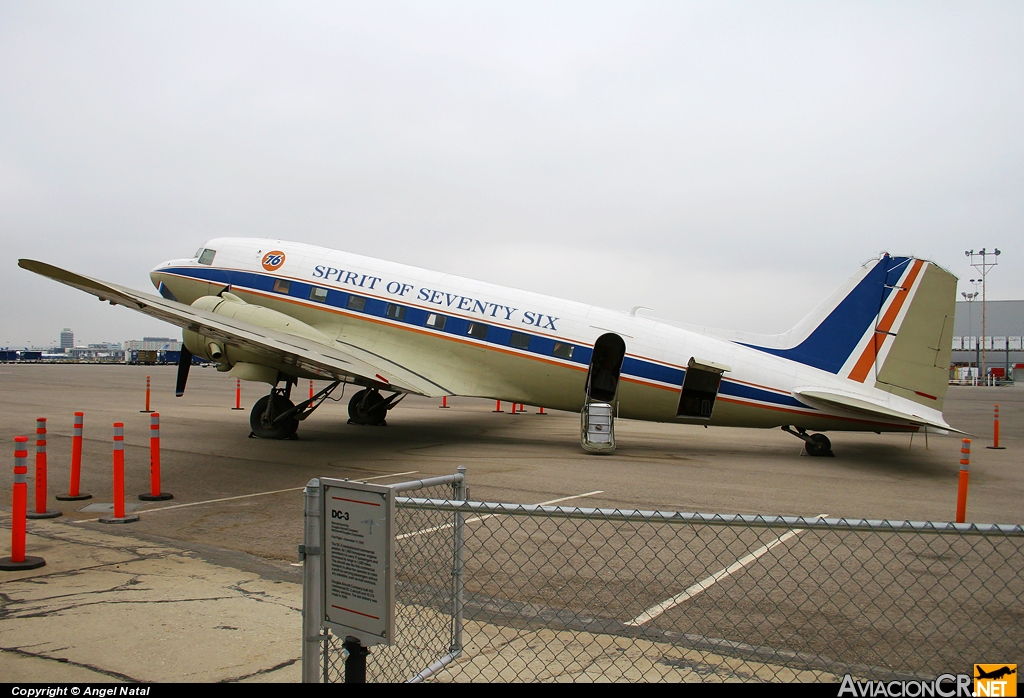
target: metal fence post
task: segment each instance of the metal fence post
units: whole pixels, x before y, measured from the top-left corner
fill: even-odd
[[[307,683],[316,683],[320,681],[320,673],[321,637],[320,624],[324,614],[321,608],[321,527],[320,480],[316,478],[310,480],[304,490],[304,524],[303,543],[299,549],[300,558],[304,563],[303,567],[302,648],[302,682]],[[326,667],[323,678],[326,682]]]
[[[455,511],[453,575],[454,584],[453,595],[453,639],[451,649],[453,655],[462,651],[464,566],[463,551],[464,540],[463,538],[464,516],[461,511]],[[459,466],[456,472],[464,477],[453,484],[454,496],[456,501],[466,501],[468,489],[465,480],[466,466]]]

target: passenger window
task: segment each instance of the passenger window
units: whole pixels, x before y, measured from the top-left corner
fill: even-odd
[[[279,279],[275,279],[273,290],[276,292],[284,294],[288,294],[290,290],[290,281],[286,280]]]
[[[309,298],[312,300],[319,302],[326,302],[328,294],[328,290],[323,288],[313,287],[311,290]]]
[[[469,324],[468,335],[475,338],[482,339],[486,338],[489,325],[473,322]]]
[[[200,255],[198,261],[200,264],[207,265],[212,265],[216,252],[215,250],[208,249],[204,249]]]
[[[389,304],[386,310],[387,317],[398,320],[403,320],[406,312],[406,307],[395,304]]]
[[[574,346],[566,343],[556,342],[553,349],[553,354],[558,357],[568,359],[572,358]]]
[[[358,311],[365,311],[366,298],[350,294],[346,308]]]
[[[426,322],[426,326],[440,330],[445,328],[446,316],[433,313],[429,313]]]
[[[531,336],[520,332],[512,332],[511,337],[511,341],[510,343],[512,347],[522,349],[529,349]]]

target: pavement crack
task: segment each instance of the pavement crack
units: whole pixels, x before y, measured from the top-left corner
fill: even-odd
[[[236,677],[223,679],[218,683],[227,683],[238,682],[256,676],[271,673],[295,664],[301,660],[301,656],[290,659],[268,668],[263,669]]]
[[[122,673],[106,669],[93,665],[72,660],[65,658],[51,656],[47,654],[28,651],[21,647],[0,647],[0,652],[9,652],[13,654],[56,662],[87,669],[105,676],[122,680],[131,683],[142,683],[141,680]]]
[[[117,599],[113,600],[103,600],[77,604],[72,604],[58,608],[47,608],[41,611],[25,613],[11,613],[9,617],[18,619],[35,618],[43,618],[64,613],[64,612],[96,605],[123,605],[174,604],[229,600],[235,598],[231,596],[215,596],[211,597],[174,599],[128,600]],[[89,592],[89,594],[96,593],[105,593],[105,591]]]

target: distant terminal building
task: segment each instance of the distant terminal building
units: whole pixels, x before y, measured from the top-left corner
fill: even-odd
[[[986,372],[1009,375],[1016,364],[1024,364],[1024,348],[1022,344],[1024,333],[1024,300],[987,301],[985,305],[985,332],[982,331],[982,302],[978,299],[972,301],[959,301],[956,305],[953,338],[952,366],[980,368],[981,362],[981,351],[984,347]]]
[[[120,343],[93,343],[86,346],[74,347],[65,350],[65,354],[71,359],[76,361],[95,362],[123,362],[125,358],[125,353]]]
[[[129,340],[124,343],[124,349],[127,351],[180,351],[181,347],[181,341],[176,339],[164,337],[145,337],[141,340]]]
[[[60,348],[65,351],[74,347],[74,332],[69,328],[64,328],[60,334]]]

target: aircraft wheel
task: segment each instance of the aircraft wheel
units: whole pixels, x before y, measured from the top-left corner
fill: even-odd
[[[814,434],[810,436],[812,442],[805,442],[805,451],[809,456],[828,457],[834,456],[831,447],[830,440],[823,434]]]
[[[253,433],[257,438],[272,439],[289,439],[298,429],[298,420],[290,419],[276,425],[272,426],[273,419],[294,406],[291,401],[276,393],[272,395],[266,395],[255,403],[250,416],[250,425]],[[266,422],[264,420],[268,402],[273,398],[270,420]]]
[[[361,425],[384,425],[387,411],[385,400],[377,390],[363,389],[352,396],[348,408],[351,423]]]

